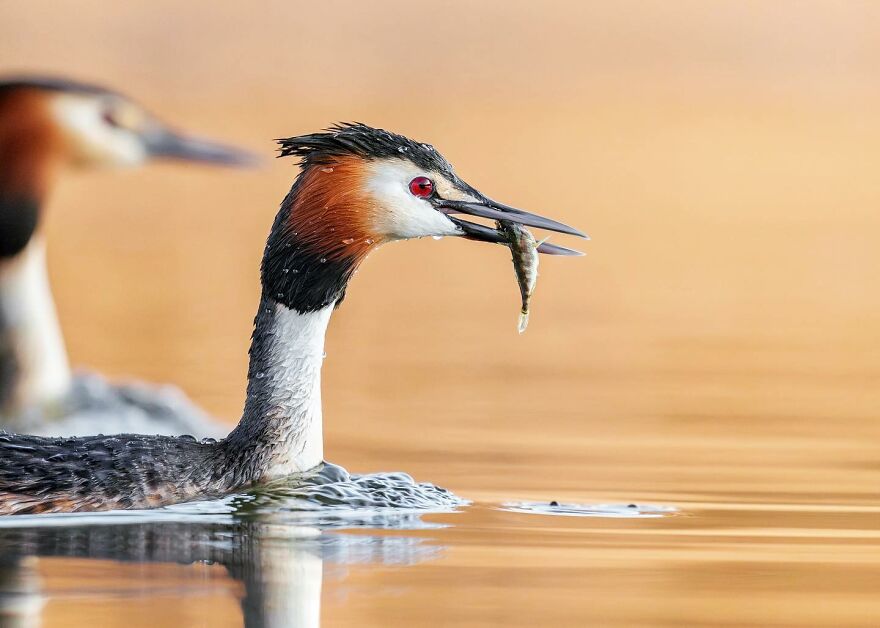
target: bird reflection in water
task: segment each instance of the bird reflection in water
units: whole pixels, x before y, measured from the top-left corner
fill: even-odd
[[[77,558],[143,563],[193,564],[203,562],[223,565],[231,578],[243,584],[244,592],[240,602],[245,627],[319,627],[323,578],[344,578],[343,566],[369,563],[404,566],[438,558],[445,549],[422,537],[357,534],[345,534],[342,529],[414,530],[441,527],[423,520],[426,510],[326,506],[327,492],[319,490],[312,494],[278,487],[255,494],[238,495],[220,501],[185,504],[155,511],[74,515],[25,516],[5,519],[0,530],[0,626],[39,627],[46,599],[37,570],[38,557]],[[369,477],[371,482],[391,481],[378,474]],[[451,507],[437,507],[435,511],[454,511]]]

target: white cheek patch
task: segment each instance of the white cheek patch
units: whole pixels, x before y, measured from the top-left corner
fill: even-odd
[[[102,118],[103,103],[95,99],[66,94],[62,94],[52,99],[51,110],[58,124],[72,145],[75,161],[92,164],[125,166],[141,164],[147,157],[146,150],[139,138],[129,130],[113,127]]]
[[[461,235],[459,228],[442,213],[436,210],[429,201],[414,196],[409,189],[409,181],[418,176],[427,175],[437,183],[442,177],[434,173],[426,173],[410,162],[402,159],[394,159],[371,162],[367,167],[368,173],[366,184],[367,191],[377,203],[378,209],[373,219],[373,227],[382,235],[395,239],[405,239],[432,236],[450,236]]]

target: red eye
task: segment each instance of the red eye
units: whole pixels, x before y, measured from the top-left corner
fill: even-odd
[[[409,185],[410,192],[414,195],[420,198],[427,198],[433,195],[434,189],[434,185],[432,180],[423,176],[419,176],[412,180]]]

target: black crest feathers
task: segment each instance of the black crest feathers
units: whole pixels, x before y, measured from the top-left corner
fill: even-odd
[[[407,159],[428,171],[432,170],[440,172],[452,178],[454,175],[452,167],[440,153],[429,144],[418,142],[401,135],[359,123],[340,123],[321,132],[277,140],[281,157],[294,156],[300,158],[302,167],[310,165],[325,163],[335,157],[352,155],[365,159],[398,158]]]

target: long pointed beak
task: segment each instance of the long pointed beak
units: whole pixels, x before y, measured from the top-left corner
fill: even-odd
[[[248,151],[209,140],[178,133],[174,131],[164,128],[151,131],[143,136],[150,157],[166,158],[186,161],[199,162],[239,167],[249,167],[256,166],[260,161],[256,155]]]
[[[508,242],[497,230],[484,225],[461,220],[450,216],[450,220],[458,226],[463,232],[463,237],[471,240],[502,244],[508,244]],[[544,254],[568,256],[584,256],[583,252],[556,245],[546,241],[540,243],[537,247],[537,251]]]
[[[489,227],[456,218],[449,214],[465,214],[495,220],[501,220],[576,236],[589,240],[589,236],[579,230],[552,219],[511,207],[487,198],[481,202],[459,201],[441,199],[436,207],[447,215],[463,232],[463,237],[475,240],[498,243],[507,243],[498,231]],[[538,252],[553,255],[584,255],[580,252],[543,241],[537,248]]]

